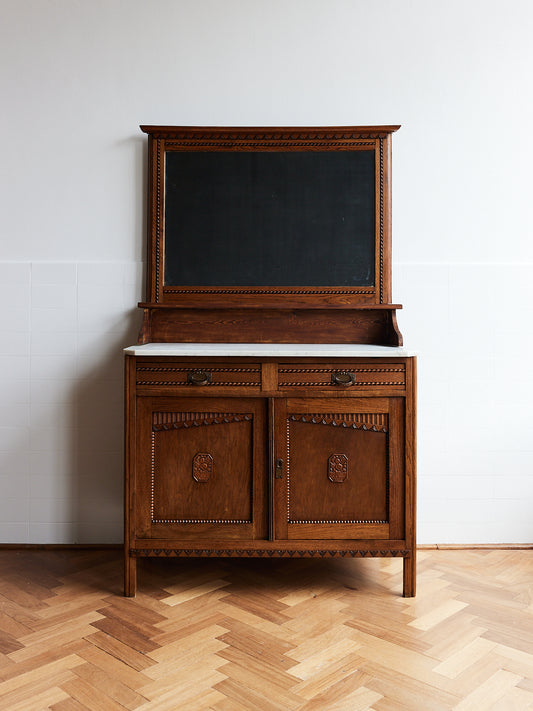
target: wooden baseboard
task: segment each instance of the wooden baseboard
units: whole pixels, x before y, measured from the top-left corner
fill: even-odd
[[[123,544],[6,544],[0,543],[0,550],[109,550],[123,550]],[[526,543],[518,544],[514,543],[490,544],[437,544],[421,544],[417,546],[417,550],[423,551],[424,550],[533,550],[533,543]]]
[[[519,544],[511,543],[507,544],[503,543],[501,544],[422,544],[417,546],[417,550],[526,550],[533,549],[533,543],[527,543]]]
[[[8,544],[0,543],[0,550],[82,550],[123,550],[123,544],[21,544]]]

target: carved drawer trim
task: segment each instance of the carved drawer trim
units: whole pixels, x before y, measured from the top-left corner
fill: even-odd
[[[247,367],[213,366],[206,364],[191,363],[177,366],[159,364],[149,365],[138,364],[136,368],[136,386],[185,387],[192,389],[197,388],[190,380],[189,375],[194,372],[203,371],[210,376],[203,385],[207,388],[218,387],[261,387],[261,368],[258,364]]]
[[[354,390],[367,387],[389,387],[401,389],[405,389],[405,364],[369,365],[361,366],[347,363],[337,365],[308,367],[297,366],[293,367],[279,367],[278,372],[278,384],[280,388],[303,387],[314,387],[327,388],[337,392],[340,388],[332,382],[332,375],[339,372],[351,373],[355,376],[353,384],[346,389]]]

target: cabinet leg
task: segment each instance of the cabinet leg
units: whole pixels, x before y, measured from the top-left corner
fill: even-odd
[[[412,551],[411,557],[404,557],[403,562],[403,597],[415,597],[416,593],[416,551]]]
[[[137,558],[131,555],[128,550],[125,551],[124,566],[124,595],[127,597],[135,597],[136,593],[137,579]]]

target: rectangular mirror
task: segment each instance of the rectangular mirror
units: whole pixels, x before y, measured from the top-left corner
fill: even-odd
[[[373,150],[327,152],[242,152],[175,151],[167,153],[165,176],[165,285],[254,287],[259,286],[374,286],[375,270],[375,158]]]
[[[201,128],[140,126],[150,136],[149,235],[149,303],[213,304],[222,293],[229,298],[229,304],[251,306],[253,296],[262,296],[262,306],[296,303],[312,306],[314,302],[348,305],[386,303],[390,300],[390,135],[398,126],[323,128]]]

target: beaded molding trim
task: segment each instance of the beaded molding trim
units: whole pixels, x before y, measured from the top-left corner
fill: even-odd
[[[383,154],[384,150],[383,145],[383,140],[379,140],[379,156],[380,168],[379,172],[380,178],[379,203],[379,272],[380,276],[379,285],[379,299],[380,303],[383,303],[383,284],[384,262],[384,188],[383,165],[384,158]]]
[[[263,294],[274,295],[278,294],[283,295],[338,295],[372,295],[376,291],[375,287],[367,288],[364,289],[355,287],[351,289],[344,289],[342,290],[333,288],[317,290],[313,289],[285,289],[281,288],[277,289],[273,288],[264,289],[258,288],[253,289],[229,288],[193,288],[195,287],[184,288],[169,286],[164,286],[163,293],[180,294]]]
[[[191,371],[191,366],[185,367],[155,366],[137,366],[136,371],[139,372],[187,372]],[[209,372],[219,372],[242,373],[259,373],[261,368],[241,368],[229,367],[225,368],[215,367],[209,367]]]
[[[296,525],[303,524],[369,524],[387,524],[390,522],[386,520],[289,520],[288,523]]]
[[[191,140],[189,136],[176,134],[172,139],[165,139],[165,148],[192,148],[211,147],[230,148],[234,150],[253,148],[259,148],[263,149],[267,147],[273,148],[304,147],[323,147],[325,138],[337,138],[337,134],[332,134],[328,136],[318,133],[314,136],[305,137],[297,134],[266,134],[262,136],[247,134],[229,134],[215,137],[207,135],[200,135]],[[328,145],[328,150],[340,150],[357,146],[364,147],[371,147],[375,145],[375,136],[369,139],[366,134],[345,134],[341,137],[347,140],[343,142],[338,142],[334,145]],[[271,139],[269,142],[260,139]],[[386,133],[379,137],[386,137]]]
[[[166,131],[155,131],[151,134],[156,140],[156,161],[155,210],[156,214],[155,235],[155,260],[156,264],[155,289],[155,303],[159,303],[164,293],[189,294],[209,293],[224,294],[285,293],[281,291],[250,290],[234,289],[206,290],[190,288],[174,290],[172,286],[161,285],[160,278],[163,257],[161,250],[163,239],[163,223],[164,200],[162,180],[163,151],[169,149],[180,150],[208,148],[216,147],[236,151],[258,148],[265,149],[302,148],[306,149],[323,148],[326,141],[336,140],[335,145],[327,144],[328,151],[358,148],[369,149],[374,148],[378,156],[380,175],[378,221],[376,225],[376,236],[379,240],[379,283],[372,289],[357,289],[344,291],[324,290],[317,292],[313,290],[287,293],[314,294],[375,294],[379,289],[379,303],[383,302],[384,203],[383,169],[384,159],[384,141],[390,133],[376,131],[352,133],[340,132],[308,134],[290,133],[219,133],[216,137],[211,134],[198,134],[192,139],[190,133],[173,133],[171,139]]]
[[[291,518],[290,507],[290,422],[305,422],[315,424],[330,425],[376,432],[388,433],[388,413],[367,413],[357,414],[353,413],[327,414],[310,413],[308,414],[291,414],[286,421],[286,474],[287,524],[359,524],[363,525],[374,524],[388,524],[389,520],[367,520],[363,519],[351,520],[319,520],[309,519],[303,520]],[[389,461],[387,455],[386,474],[386,510],[389,511],[389,490],[390,482]]]
[[[229,424],[237,422],[253,422],[253,413],[212,413],[194,412],[190,413],[184,412],[152,412],[151,452],[151,483],[150,506],[150,519],[152,524],[215,524],[234,525],[253,524],[252,520],[236,519],[204,519],[180,518],[168,519],[155,517],[155,487],[156,465],[156,434],[169,430],[211,425]]]
[[[136,381],[136,385],[141,386],[160,386],[191,387],[195,387],[194,384],[187,382],[156,380],[152,380],[148,381]],[[206,383],[203,387],[222,387],[229,386],[252,387],[260,387],[260,381],[254,381],[250,382],[240,381],[235,382],[229,381],[224,382],[212,383]]]
[[[250,520],[237,520],[215,519],[157,519],[151,518],[151,523],[176,524],[240,524],[250,524],[253,522]]]

